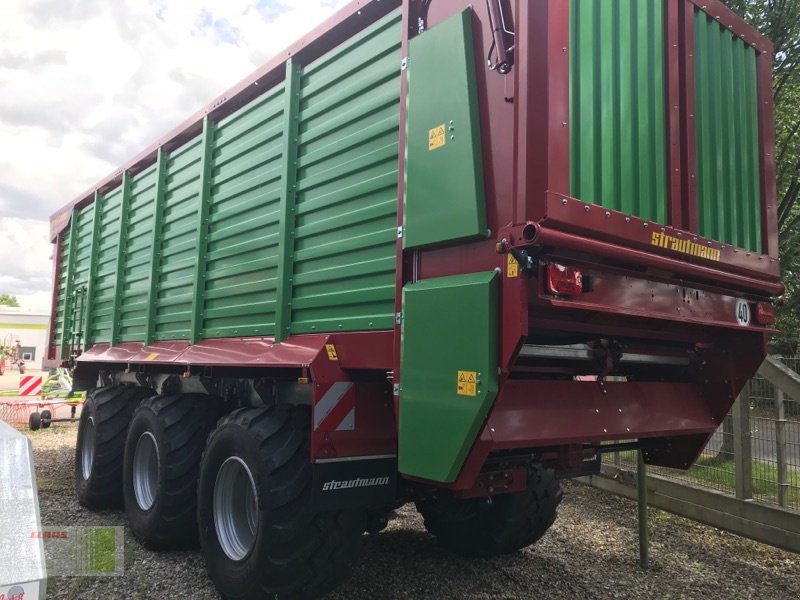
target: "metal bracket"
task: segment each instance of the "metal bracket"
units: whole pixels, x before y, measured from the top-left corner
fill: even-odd
[[[396,325],[400,325],[402,322],[402,312],[397,312],[395,315],[395,323]]]
[[[397,238],[402,240],[404,232],[404,228],[401,226],[400,225],[397,229]]]
[[[487,58],[487,62],[489,70],[498,72],[499,74],[504,75],[510,72],[514,63],[514,53],[515,47],[512,43],[509,47],[506,40],[509,35],[513,41],[515,37],[515,32],[510,29],[506,22],[506,17],[503,10],[502,0],[487,1],[487,6],[493,39]]]
[[[409,63],[409,59],[408,57],[404,57],[401,61],[401,71],[404,71],[408,69]]]

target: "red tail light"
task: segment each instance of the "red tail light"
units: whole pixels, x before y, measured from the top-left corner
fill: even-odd
[[[551,263],[547,267],[547,288],[550,293],[563,296],[580,296],[583,292],[583,280],[582,273],[576,268]]]
[[[765,326],[771,326],[775,324],[775,306],[769,303],[756,303],[755,319],[758,324]]]

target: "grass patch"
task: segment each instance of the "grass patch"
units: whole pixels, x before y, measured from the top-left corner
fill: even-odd
[[[735,464],[733,459],[721,459],[715,456],[700,456],[694,465],[687,470],[674,469],[659,467],[650,467],[650,472],[665,477],[727,492],[734,494],[736,485]],[[765,462],[753,459],[752,464],[753,494],[756,499],[778,503],[777,464]],[[800,468],[787,467],[787,507],[800,509]],[[620,459],[623,464],[635,467],[637,459],[635,451],[620,452]]]

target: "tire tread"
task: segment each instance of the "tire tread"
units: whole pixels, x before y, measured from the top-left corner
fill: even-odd
[[[240,409],[232,412],[221,419],[217,428],[209,437],[207,453],[215,437],[229,428],[237,428],[257,442],[259,460],[267,477],[261,483],[261,501],[267,510],[266,537],[272,541],[260,557],[259,583],[253,594],[236,598],[265,598],[303,600],[320,597],[346,579],[360,552],[366,521],[363,511],[355,510],[317,513],[311,505],[311,466],[309,460],[309,408],[278,405],[253,409]]]
[[[123,504],[122,484],[123,459],[127,430],[134,411],[139,403],[144,399],[154,395],[155,391],[149,388],[122,385],[97,388],[90,391],[84,404],[75,455],[75,477],[76,491],[79,501],[82,505],[92,509],[117,508]],[[84,421],[83,415],[95,417],[96,439],[92,471],[88,480],[83,480],[82,465],[82,433]]]

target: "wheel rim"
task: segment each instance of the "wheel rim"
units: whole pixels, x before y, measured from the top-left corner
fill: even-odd
[[[87,481],[91,474],[94,459],[96,435],[96,430],[94,418],[90,416],[85,423],[85,429],[82,442],[81,451],[81,462],[83,478]]]
[[[149,432],[144,432],[138,439],[134,453],[133,466],[133,486],[135,498],[140,508],[145,511],[150,509],[154,504],[158,482],[159,466],[159,455],[155,437]]]
[[[216,477],[214,488],[213,509],[215,528],[221,548],[231,560],[239,561],[249,554],[255,543],[259,519],[258,508],[258,497],[252,473],[245,463],[238,457],[229,457],[221,466]]]

